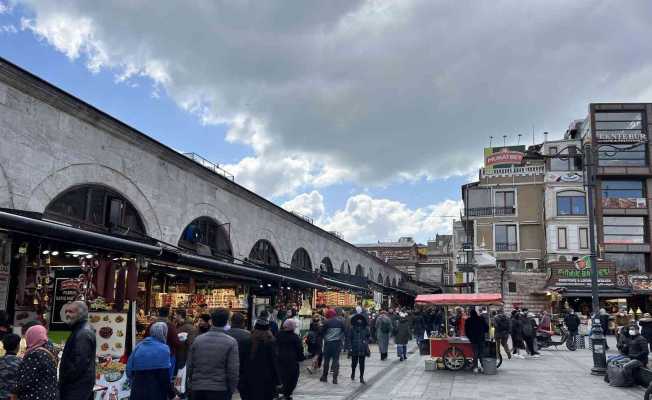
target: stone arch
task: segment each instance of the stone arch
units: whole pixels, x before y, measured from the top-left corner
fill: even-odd
[[[388,274],[385,278],[385,280],[384,285],[388,287],[391,287],[391,283],[389,275]]]
[[[344,260],[340,266],[340,273],[345,274],[351,275],[352,273],[351,267],[349,262],[348,260]]]
[[[149,236],[163,240],[163,233],[158,217],[152,204],[144,193],[133,180],[118,170],[96,163],[81,163],[67,166],[53,172],[35,186],[31,191],[24,205],[15,204],[18,208],[41,213],[54,198],[68,189],[77,186],[91,184],[104,186],[120,194],[134,206],[140,215]]]
[[[202,216],[194,219],[186,225],[178,242],[179,246],[193,250],[200,254],[209,255],[231,261],[233,260],[233,247],[230,238],[230,232],[223,223],[210,216]]]
[[[397,287],[397,281],[395,276],[392,280],[392,282],[391,286],[393,287]]]
[[[382,273],[379,272],[377,276],[377,283],[381,284],[381,286],[384,282],[383,278]]]
[[[279,260],[279,265],[286,268],[289,264],[288,260],[289,258],[286,254],[282,245],[282,242],[277,238],[276,234],[269,229],[263,228],[258,230],[255,235],[248,237],[252,240],[248,246],[242,245],[242,252],[244,253],[239,254],[243,257],[249,257],[252,249],[259,240],[264,240],[270,243],[274,249],[276,253]]]
[[[259,239],[252,247],[248,257],[251,261],[256,263],[260,263],[274,267],[280,267],[280,261],[277,250],[276,250],[271,242],[265,239]]]
[[[319,268],[320,266],[320,272],[333,273],[334,271],[333,264],[330,258],[328,257],[324,257],[321,262]]]
[[[208,203],[196,203],[187,208],[185,212],[176,218],[174,226],[179,228],[178,230],[170,233],[170,237],[166,241],[173,243],[178,242],[182,236],[184,231],[189,224],[199,218],[203,217],[207,217],[212,219],[218,223],[218,225],[224,225],[228,224],[228,229],[225,225],[224,228],[228,233],[231,250],[233,256],[240,254],[240,247],[236,235],[234,235],[233,226],[230,219],[219,208],[212,204]]]
[[[4,167],[0,163],[0,208],[6,208],[13,209],[14,205],[11,185],[10,184]]]
[[[361,277],[365,277],[365,273],[364,268],[361,264],[358,264],[355,269],[355,275]]]
[[[297,269],[309,271],[312,271],[312,261],[308,252],[304,247],[300,247],[295,250],[292,256],[291,262],[290,264],[292,269]]]

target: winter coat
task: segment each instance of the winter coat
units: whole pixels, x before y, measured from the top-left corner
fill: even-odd
[[[380,354],[384,354],[388,352],[389,343],[389,339],[392,331],[392,322],[390,318],[386,314],[382,314],[377,318],[376,323],[376,332]]]
[[[307,349],[309,354],[314,355],[312,356],[322,354],[323,342],[323,338],[321,332],[321,326],[319,321],[312,321],[310,324],[309,330],[306,336]]]
[[[17,372],[16,385],[14,392],[17,396],[19,400],[59,400],[59,393],[57,385],[57,362],[54,348],[48,343],[43,346],[46,351],[37,349],[32,351],[25,356],[22,363],[19,367]]]
[[[511,325],[509,318],[504,314],[497,314],[494,320],[495,332],[495,336],[498,338],[508,337],[510,335]]]
[[[602,314],[600,315],[599,316],[600,324],[604,335],[606,335],[608,333],[608,329],[610,316],[607,314]]]
[[[624,354],[633,359],[636,359],[640,361],[645,365],[647,365],[649,351],[648,348],[648,341],[640,335],[633,336],[635,337],[630,336],[629,338],[625,340],[623,350],[622,350]]]
[[[345,332],[345,325],[343,321],[339,318],[331,318],[324,322],[321,329],[321,333],[324,338],[324,342],[333,342],[340,341],[344,338]]]
[[[166,343],[170,349],[171,356],[175,356],[177,350],[181,345],[178,335],[176,326],[170,322],[167,318],[160,317],[146,328],[144,336],[146,337],[150,336],[150,329],[153,324],[157,322],[162,322],[166,323],[168,330],[167,329]]]
[[[639,324],[641,328],[641,334],[648,342],[652,343],[652,318],[643,318],[639,320]]]
[[[523,321],[520,319],[516,317],[512,317],[511,320],[511,332],[512,340],[515,341],[522,341],[523,339],[522,328]]]
[[[564,321],[565,324],[569,331],[569,332],[574,333],[578,332],[579,324],[580,326],[580,321],[579,317],[575,314],[570,314],[570,313],[565,316]]]
[[[212,327],[209,331],[197,337],[191,347],[186,364],[188,385],[192,391],[229,391],[233,392],[237,389],[239,376],[239,362],[238,343],[234,338],[226,334],[223,328]]]
[[[270,400],[274,398],[277,386],[280,382],[278,371],[277,358],[276,341],[273,339],[268,341],[258,343],[255,353],[252,353],[247,368],[244,379],[248,387],[248,400]]]
[[[395,343],[400,345],[404,345],[408,343],[408,342],[412,337],[410,328],[410,324],[407,318],[401,318],[397,323],[396,331],[395,336]]]
[[[414,316],[413,321],[413,329],[414,335],[417,340],[421,340],[424,336],[424,332],[426,331],[426,326],[423,315],[422,314],[418,314]]]
[[[366,356],[370,337],[370,331],[367,325],[367,320],[362,315],[358,314],[352,317],[352,326],[348,333],[348,340],[351,346],[350,353],[354,356]],[[360,323],[357,321],[363,321]]]
[[[188,352],[193,342],[196,335],[196,330],[193,325],[188,319],[182,325],[177,328],[178,333],[187,333],[187,339],[179,344],[176,355],[176,365],[179,370],[184,367],[186,363],[187,357]]]
[[[236,328],[232,328],[225,333],[234,338],[238,344],[239,364],[239,377],[244,376],[250,358],[251,346],[251,333],[244,329]],[[244,385],[241,378],[239,378],[238,389],[240,393],[247,390],[246,385]]]
[[[465,320],[465,331],[466,335],[471,342],[475,344],[484,342],[486,333],[488,333],[488,326],[486,322],[483,317],[477,316],[472,316]]]
[[[283,386],[290,393],[296,387],[300,373],[299,363],[305,359],[303,352],[303,346],[301,342],[301,338],[292,331],[288,331],[282,330],[277,334],[276,338],[278,353],[278,370],[280,381]]]
[[[536,335],[537,328],[535,320],[532,318],[526,317],[522,319],[521,320],[522,324],[521,327],[522,337],[526,339],[529,338],[534,338]]]
[[[73,325],[71,334],[66,342],[61,359],[59,370],[59,380],[60,396],[61,400],[86,400],[92,396],[92,391],[95,384],[96,338],[95,333],[89,323],[85,320],[80,320]]]
[[[171,384],[172,368],[170,352],[169,348],[166,344],[151,337],[148,337],[137,345],[128,360],[126,370],[126,374],[130,382],[131,391],[130,396],[130,400],[165,400],[171,397],[173,393],[173,389]]]
[[[13,389],[16,383],[17,373],[19,367],[22,362],[21,358],[14,354],[6,354],[0,358],[0,399],[4,400],[7,399],[10,393]]]

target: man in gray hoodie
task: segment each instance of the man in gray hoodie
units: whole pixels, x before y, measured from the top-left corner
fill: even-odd
[[[191,399],[196,400],[225,400],[237,390],[239,375],[239,360],[238,343],[234,338],[225,333],[224,328],[229,318],[229,311],[225,309],[218,309],[211,314],[212,326],[209,331],[197,337],[191,346],[187,361],[187,385],[192,394]]]

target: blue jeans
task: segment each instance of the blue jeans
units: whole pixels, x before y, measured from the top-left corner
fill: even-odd
[[[402,359],[406,359],[407,357],[407,345],[405,344],[398,344],[396,345],[397,349],[397,355]]]

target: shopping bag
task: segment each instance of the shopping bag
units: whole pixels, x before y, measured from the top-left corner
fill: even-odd
[[[186,366],[182,367],[184,368],[179,369],[174,381],[174,387],[178,394],[185,394],[186,390]]]

